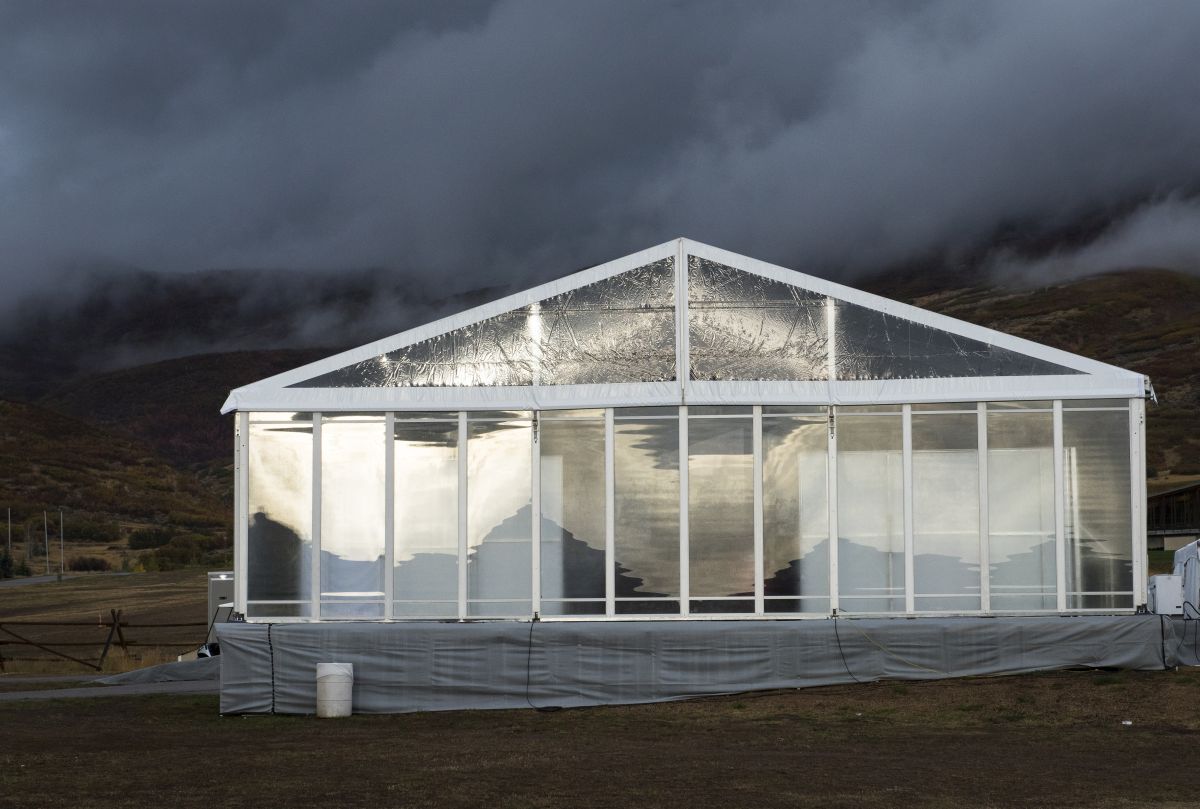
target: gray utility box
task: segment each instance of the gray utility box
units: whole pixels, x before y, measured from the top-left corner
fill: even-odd
[[[216,640],[215,631],[215,624],[226,621],[234,605],[235,592],[233,571],[217,571],[208,573],[208,613],[206,617],[209,627],[209,632],[204,643],[210,643]]]

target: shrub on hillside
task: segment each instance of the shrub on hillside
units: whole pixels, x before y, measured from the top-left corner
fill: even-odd
[[[153,527],[134,530],[129,537],[129,548],[133,550],[140,550],[156,548],[166,545],[172,538],[174,532],[170,528],[160,527]]]
[[[99,542],[112,541],[120,537],[120,526],[114,521],[68,514],[64,528],[67,540],[84,540],[92,542]]]
[[[224,516],[219,514],[215,515],[190,512],[182,512],[172,511],[167,514],[167,521],[173,524],[189,526],[200,528],[219,528],[226,525],[227,520]]]
[[[101,557],[91,556],[80,556],[70,558],[67,566],[70,571],[93,572],[111,571],[111,565],[109,561]]]
[[[195,565],[212,564],[224,558],[225,554],[223,537],[212,537],[199,534],[183,534],[173,538],[165,544],[140,556],[139,562],[142,569],[150,571],[167,571]]]
[[[7,578],[12,578],[14,574],[14,564],[11,555],[5,550],[0,555],[0,579]]]

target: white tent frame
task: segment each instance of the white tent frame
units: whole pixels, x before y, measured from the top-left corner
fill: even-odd
[[[250,412],[311,412],[313,417],[313,514],[312,619],[320,621],[320,524],[321,414],[377,411],[386,418],[388,436],[395,414],[417,410],[457,411],[463,440],[468,411],[604,408],[606,429],[606,530],[607,578],[606,615],[556,620],[613,619],[613,408],[636,406],[678,407],[681,458],[687,458],[687,405],[724,404],[752,405],[754,424],[755,569],[755,612],[747,615],[689,616],[687,554],[687,464],[681,464],[681,613],[676,616],[621,616],[620,620],[660,620],[665,617],[714,619],[761,618],[764,614],[762,559],[762,406],[774,404],[833,406],[871,404],[903,404],[905,480],[906,610],[886,615],[998,614],[988,599],[986,416],[983,401],[1051,400],[1054,419],[1057,613],[1113,611],[1069,609],[1065,559],[1062,421],[1064,401],[1084,399],[1126,400],[1130,421],[1131,528],[1134,605],[1146,603],[1144,403],[1149,381],[1143,375],[685,239],[678,239],[330,357],[232,391],[221,412],[237,411],[235,447],[235,559],[238,612],[247,612],[248,437]],[[687,257],[694,256],[1076,370],[1078,374],[964,378],[896,379],[872,381],[691,381],[688,375]],[[290,388],[295,384],[666,258],[674,258],[676,270],[676,381],[669,382],[549,386],[470,387]],[[912,403],[977,402],[979,423],[981,564],[981,610],[964,613],[917,611],[913,610],[911,452],[909,437]],[[829,447],[829,536],[837,537],[837,436],[831,431]],[[539,612],[540,521],[534,519],[532,559],[533,612]],[[467,618],[465,533],[460,538],[458,617]],[[830,547],[830,605],[835,614],[839,610],[837,542]],[[465,513],[465,454],[460,454],[460,515]],[[392,619],[391,575],[385,592],[386,619]],[[391,441],[386,441],[388,488],[392,477]],[[386,537],[392,537],[393,508],[388,498]],[[539,514],[536,472],[533,477],[533,508]],[[533,470],[538,470],[538,442],[533,441]],[[386,548],[386,569],[392,569],[391,541]]]
[[[231,392],[221,411],[365,411],[522,409],[543,410],[597,407],[701,404],[806,404],[821,405],[1144,397],[1148,385],[1145,376],[1127,370],[686,239],[680,238],[256,382]],[[1070,368],[1078,374],[853,381],[695,381],[688,378],[687,256],[694,256],[930,327]],[[673,256],[676,268],[676,378],[675,382],[467,387],[302,388],[293,385],[649,264]]]

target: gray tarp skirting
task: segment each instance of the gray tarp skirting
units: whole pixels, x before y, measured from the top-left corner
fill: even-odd
[[[315,712],[315,669],[319,662],[345,662],[354,664],[353,710],[364,714],[439,710],[595,705],[652,702],[726,693],[892,679],[920,680],[977,675],[1014,674],[1077,667],[1152,669],[1197,662],[1192,640],[1200,627],[1153,615],[1119,616],[786,620],[589,622],[543,622],[532,624],[521,622],[472,622],[220,624],[221,712],[307,714]]]

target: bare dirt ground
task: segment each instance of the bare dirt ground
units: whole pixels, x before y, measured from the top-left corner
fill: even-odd
[[[1172,764],[1200,738],[1200,670],[1157,673],[1066,672],[1024,677],[844,686],[663,704],[562,711],[481,711],[321,720],[297,717],[219,717],[216,697],[178,696],[11,703],[0,708],[0,804],[9,807],[310,807],[739,807],[1174,807],[1195,806],[1195,781],[1188,767]]]

